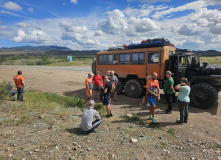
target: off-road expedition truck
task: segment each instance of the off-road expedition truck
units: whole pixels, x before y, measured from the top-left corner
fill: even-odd
[[[191,85],[191,94],[190,92],[191,106],[192,106],[200,108],[208,108],[214,106],[218,101],[218,93],[221,89],[221,66],[215,65],[211,65],[206,62],[202,63],[200,62],[200,58],[197,58],[196,55],[189,50],[176,50],[175,54],[169,56],[169,61],[168,70],[174,71],[175,77],[175,82],[178,83],[180,82],[180,78],[185,77],[188,79]],[[174,70],[174,62],[178,62],[177,65],[177,69]]]
[[[97,53],[96,58],[92,65],[92,70],[94,74],[99,71],[102,76],[107,75],[107,70],[114,70],[116,75],[119,80],[116,91],[119,95],[124,89],[128,96],[136,98],[141,96],[144,91],[143,85],[144,85],[146,76],[151,75],[152,72],[156,72],[158,75],[158,79],[161,89],[162,89],[167,77],[165,75],[166,70],[171,70],[174,74],[175,83],[179,84],[182,77],[187,77],[191,84],[191,92],[190,96],[191,100],[191,105],[195,107],[203,108],[207,108],[211,107],[217,103],[218,99],[218,93],[221,89],[221,66],[210,65],[206,63],[201,64],[194,54],[187,50],[177,50],[171,45],[161,45],[163,46],[140,47],[142,48],[136,47],[130,49],[126,48],[120,49],[113,49],[106,51],[101,51]]]

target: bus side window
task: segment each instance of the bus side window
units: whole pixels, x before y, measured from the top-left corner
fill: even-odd
[[[148,56],[148,64],[155,63],[159,63],[160,61],[160,53],[149,53]]]
[[[121,64],[130,64],[130,54],[129,53],[125,53],[123,54],[119,54],[120,59],[119,62]]]
[[[107,64],[107,55],[98,55],[98,63],[99,65],[106,64]]]
[[[139,53],[132,53],[132,64],[144,64],[145,57],[144,59],[145,56],[145,53],[143,52]]]
[[[112,55],[108,55],[108,64],[118,64],[118,54],[110,54]]]

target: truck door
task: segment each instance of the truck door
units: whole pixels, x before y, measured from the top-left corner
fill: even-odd
[[[151,75],[154,71],[155,72],[158,74],[158,77],[159,79],[164,78],[160,75],[160,71],[161,65],[160,61],[161,55],[160,57],[160,52],[148,52],[147,55],[147,76]]]
[[[178,73],[180,78],[183,77],[185,77],[186,70],[188,62],[187,64],[187,57],[185,56],[178,56]]]

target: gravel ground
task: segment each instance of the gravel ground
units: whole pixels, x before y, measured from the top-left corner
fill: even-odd
[[[74,134],[74,130],[64,133],[64,138],[60,137],[61,143],[56,142],[54,146],[50,136],[43,136],[48,134],[52,134],[51,131],[44,130],[39,133],[35,132],[36,139],[32,141],[39,141],[38,146],[45,137],[46,142],[50,140],[51,148],[58,147],[56,159],[65,159],[63,155],[59,154],[65,152],[67,157],[75,159],[107,159],[111,158],[116,159],[202,159],[221,159],[221,105],[211,109],[205,110],[189,107],[189,120],[187,124],[177,125],[175,122],[179,115],[177,104],[175,104],[172,114],[164,114],[164,109],[168,108],[164,103],[163,94],[161,100],[157,102],[156,117],[159,122],[159,126],[163,129],[153,129],[147,126],[144,127],[125,122],[121,117],[125,112],[139,114],[142,119],[146,119],[148,114],[148,108],[144,106],[138,106],[141,98],[129,98],[124,93],[118,96],[118,101],[112,103],[114,117],[103,122],[103,125],[98,129],[98,133],[87,137]],[[91,67],[54,67],[4,66],[0,66],[0,80],[4,80],[11,81],[18,69],[23,71],[23,76],[25,80],[26,88],[46,92],[52,92],[67,96],[72,96],[76,94],[81,98],[85,98],[84,81]],[[28,157],[23,152],[25,159],[31,159],[36,156],[42,155],[41,159],[48,159],[50,152],[48,147],[34,151],[32,145],[32,151],[27,152]],[[0,152],[8,156],[16,154],[12,146],[8,151]],[[32,132],[31,130],[25,132],[24,129],[28,130],[27,126],[22,126],[19,130],[20,134]],[[174,129],[176,136],[174,137],[169,136],[167,131],[172,128]],[[12,127],[5,132],[12,132],[17,127]],[[138,142],[130,143],[131,138],[136,138]],[[74,125],[78,126],[80,114]],[[72,119],[65,121],[66,124],[71,123]],[[81,147],[76,149],[71,149],[77,145]],[[219,105],[221,96],[219,93]],[[5,144],[9,144],[9,142],[4,142]],[[59,138],[58,134],[55,138]],[[24,145],[24,148],[29,147]],[[70,149],[73,152],[69,153]],[[152,124],[148,122],[150,126]],[[5,129],[1,127],[0,129]]]

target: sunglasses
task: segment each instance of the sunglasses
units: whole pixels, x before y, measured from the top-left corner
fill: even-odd
[[[108,78],[103,78],[106,79]]]

